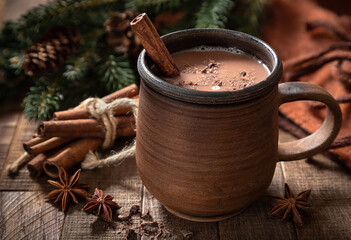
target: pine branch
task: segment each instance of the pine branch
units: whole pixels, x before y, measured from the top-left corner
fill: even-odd
[[[67,25],[74,28],[75,27],[79,28],[82,32],[88,31],[93,27],[101,26],[101,25],[108,16],[109,11],[122,11],[123,9],[124,1],[120,0],[79,0],[81,1],[73,0],[55,0],[34,8],[19,19],[19,29],[24,35],[29,37],[32,40],[37,40],[40,34],[41,34],[51,27],[57,25]]]
[[[135,82],[135,74],[132,69],[129,62],[128,58],[124,55],[117,55],[112,53],[103,58],[98,68],[98,72],[101,77],[102,82],[106,85],[107,92],[112,92],[131,84]]]
[[[228,20],[228,16],[230,12],[234,6],[234,1],[232,0],[207,0],[202,2],[202,4],[199,11],[197,12],[196,17],[196,23],[195,27],[200,28],[224,28]]]
[[[47,77],[42,77],[36,82],[35,86],[31,87],[29,93],[25,98],[23,103],[24,107],[25,117],[32,119],[45,120],[50,119],[53,113],[54,112],[60,109],[60,102],[63,100],[64,96],[62,93],[63,89],[60,87],[58,87],[59,83],[62,79],[57,76],[51,77],[53,76]]]
[[[229,23],[228,27],[236,30],[258,36],[260,32],[260,27],[264,19],[264,14],[263,8],[265,7],[267,0],[240,0],[234,9],[233,13],[229,19]]]
[[[155,12],[159,12],[163,10],[167,10],[176,8],[180,7],[183,2],[186,2],[183,0],[131,0],[126,3],[126,9],[134,9],[141,12],[145,11],[149,13],[150,11]]]
[[[6,21],[1,28],[0,35],[0,49],[5,49],[16,50],[18,51],[28,46],[27,45],[27,44],[24,37],[22,32],[19,30],[19,26],[17,23],[10,21]]]
[[[72,81],[77,81],[85,77],[88,71],[89,61],[89,56],[85,55],[87,56],[78,57],[68,60],[65,69],[64,73],[63,71],[63,76],[69,80]]]

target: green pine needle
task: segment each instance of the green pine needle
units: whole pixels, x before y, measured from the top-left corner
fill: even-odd
[[[53,80],[47,77],[41,77],[36,83],[33,87],[31,87],[29,92],[25,98],[23,103],[25,110],[25,116],[26,118],[42,120],[47,120],[51,118],[52,114],[56,111],[60,109],[60,103],[63,99],[62,89],[59,85],[60,79],[57,77]]]
[[[108,13],[112,11],[124,11],[123,6],[125,1],[119,0],[79,0],[81,1],[73,0],[52,0],[45,4],[42,4],[32,9],[24,15],[22,15],[18,22],[20,31],[31,40],[35,40],[48,29],[57,25],[65,25],[70,27],[79,29],[82,32],[90,31],[92,27],[102,26],[104,21],[108,18]]]
[[[136,0],[131,0],[126,3],[126,7],[127,9],[129,8],[134,9],[140,11],[150,11],[159,12],[163,10],[173,9],[179,7],[184,0]]]
[[[81,79],[87,74],[88,68],[88,59],[85,57],[77,57],[79,58],[72,59],[71,58],[69,62],[67,62],[63,76],[67,78],[68,80],[73,81],[77,81]]]
[[[135,82],[135,74],[131,68],[130,63],[128,58],[124,55],[117,56],[116,54],[108,54],[105,59],[102,59],[103,62],[100,64],[98,73],[102,78],[102,82],[106,85],[106,89],[108,92],[112,92],[122,88],[131,84]]]
[[[228,18],[228,16],[230,12],[234,6],[234,1],[232,0],[206,0],[205,2],[204,0],[199,11],[196,15],[196,26],[194,27],[201,28],[224,28],[227,22]]]

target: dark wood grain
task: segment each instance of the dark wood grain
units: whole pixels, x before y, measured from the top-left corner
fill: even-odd
[[[0,140],[0,180],[3,173],[3,169],[5,162],[5,160],[8,154],[12,141],[14,137],[17,124],[19,120],[20,114],[21,116],[20,109],[18,106],[19,102],[16,102],[12,103],[4,103],[0,104],[0,131],[1,135]]]
[[[17,191],[8,192],[3,190],[0,194],[0,239],[59,239],[64,219],[64,215],[60,210],[44,200],[45,195],[41,192],[25,191],[27,192]]]
[[[23,147],[23,142],[31,138],[35,130],[37,123],[33,121],[29,121],[25,119],[23,114],[20,109],[17,113],[18,113],[18,122],[16,122],[16,127],[13,139],[10,140],[10,145],[8,153],[6,157],[0,162],[7,164],[11,163],[17,159],[24,152]],[[23,191],[30,190],[38,190],[42,189],[42,184],[47,180],[44,178],[40,178],[33,180],[29,175],[28,169],[22,167],[19,172],[15,175],[8,175],[5,170],[5,168],[3,169],[0,184],[0,190],[19,190]],[[0,139],[0,141],[4,141],[6,137]]]

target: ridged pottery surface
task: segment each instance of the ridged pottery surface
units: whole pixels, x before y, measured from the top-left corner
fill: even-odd
[[[246,208],[266,191],[273,177],[277,159],[277,153],[278,129],[277,122],[278,100],[277,87],[273,88],[268,94],[249,101],[237,103],[212,105],[188,103],[173,99],[156,92],[142,81],[140,92],[140,104],[137,122],[137,150],[136,155],[137,165],[141,179],[149,191],[163,204],[173,212],[198,217],[214,217],[239,212]]]

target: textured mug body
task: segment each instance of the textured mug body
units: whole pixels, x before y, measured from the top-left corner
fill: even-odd
[[[239,213],[264,194],[271,182],[277,162],[278,136],[278,109],[279,105],[278,82],[281,76],[281,62],[272,49],[261,41],[248,35],[229,30],[211,29],[192,29],[173,33],[162,37],[171,53],[201,45],[208,46],[234,47],[257,57],[265,63],[272,73],[267,78],[259,83],[240,90],[220,92],[208,92],[186,89],[169,84],[158,77],[152,70],[152,63],[144,51],[139,55],[138,68],[141,78],[139,110],[137,121],[136,161],[140,176],[145,186],[168,210],[177,215],[192,220],[209,221],[223,218]]]

